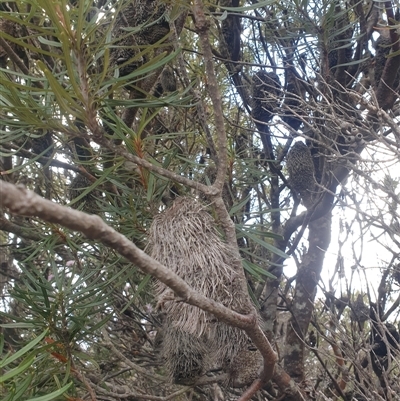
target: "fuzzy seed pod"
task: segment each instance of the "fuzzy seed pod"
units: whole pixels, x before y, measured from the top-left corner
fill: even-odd
[[[394,266],[394,269],[392,274],[394,279],[397,283],[398,284],[400,284],[400,264],[398,264]]]
[[[241,18],[236,15],[232,15],[228,14],[225,19],[221,22],[221,32],[222,36],[220,46],[221,53],[227,58],[233,61],[237,61],[240,59],[241,49],[241,32],[242,34]],[[220,6],[225,7],[239,7],[239,0],[220,0]]]
[[[47,131],[46,134],[40,137],[32,139],[31,146],[32,151],[36,154],[41,154],[44,152],[43,156],[48,157],[52,156],[53,149],[53,145],[54,145],[52,137],[52,131]]]
[[[297,131],[302,123],[302,121],[294,112],[301,116],[303,113],[301,109],[302,101],[301,103],[300,97],[294,82],[294,76],[287,86],[286,90],[282,120],[290,126]]]
[[[177,90],[177,84],[173,69],[171,67],[167,66],[163,69],[163,70],[160,77],[160,81],[163,92],[173,92]]]
[[[389,30],[382,29],[380,31],[380,35],[376,41],[375,46],[375,50],[376,50],[375,54],[374,63],[374,83],[376,87],[378,87],[386,64],[387,58],[391,50],[392,43],[391,40]]]
[[[289,178],[289,182],[293,190],[300,194],[304,204],[308,208],[312,203],[312,194],[315,184],[315,176],[314,178],[315,170],[313,160],[309,148],[302,142],[296,142],[292,147],[287,156],[286,161]]]
[[[101,197],[101,192],[97,190],[93,190],[89,192],[71,206],[91,214],[99,214],[99,208],[97,204],[97,200]],[[72,181],[70,186],[68,195],[71,201],[80,196],[86,189],[92,185],[92,184],[87,178],[82,175],[78,174]]]
[[[125,13],[123,14],[131,27],[144,25],[144,28],[137,34],[138,40],[141,44],[153,44],[157,42],[167,35],[170,29],[168,20],[165,18],[166,8],[166,4],[161,0],[133,0],[130,6]]]
[[[281,85],[278,76],[272,72],[267,72],[260,70],[252,77],[252,117],[257,121],[267,123],[272,119],[274,110],[277,106],[279,101],[279,96],[281,92]]]
[[[15,38],[19,38],[24,36],[22,30],[21,25],[13,21],[6,19],[0,18],[0,31]],[[24,60],[25,65],[28,65],[28,60],[24,48],[15,43],[5,39],[5,41],[11,49],[16,55]],[[0,45],[0,67],[5,68],[9,57],[8,51]]]
[[[308,336],[308,343],[310,347],[315,347],[317,344],[317,337],[314,331],[312,330],[311,330]]]
[[[238,388],[243,387],[254,381],[258,377],[262,370],[263,359],[261,355],[258,350],[254,350],[244,349],[237,353],[230,366],[230,383],[232,387]]]
[[[389,368],[390,358],[393,358],[395,351],[399,349],[400,336],[399,333],[394,325],[389,323],[385,323],[379,327],[374,327],[371,333],[371,339],[372,341],[370,354],[373,370],[378,377],[382,376],[383,372]]]
[[[197,379],[203,375],[210,367],[210,361],[208,357],[208,348],[204,337],[199,337],[182,330],[178,327],[174,327],[173,322],[169,322],[168,318],[164,325],[163,340],[161,344],[161,356],[165,363],[169,375],[174,383],[184,385],[193,385]]]
[[[194,199],[182,197],[174,201],[173,205],[155,218],[150,228],[149,239],[149,255],[172,270],[188,283],[196,291],[240,313],[246,313],[246,296],[239,275],[230,267],[235,263],[232,250],[221,238],[215,226],[215,221],[202,204]],[[173,380],[194,380],[212,366],[225,366],[229,374],[233,369],[230,361],[234,361],[239,352],[248,348],[248,339],[244,332],[216,320],[214,316],[196,307],[186,304],[175,298],[173,291],[163,284],[159,282],[155,290],[159,308],[166,317],[166,327],[173,331],[168,339],[163,341],[162,351]],[[181,360],[183,354],[186,359],[183,366]]]
[[[145,61],[140,53],[143,46],[154,44],[160,40],[169,33],[169,24],[164,15],[167,9],[164,2],[156,0],[132,0],[130,4],[122,10],[117,17],[115,25],[112,32],[112,35],[115,41],[115,47],[111,49],[110,60],[111,65],[120,66],[120,76],[125,76],[129,74],[139,67]],[[144,27],[139,31],[131,34],[127,32],[127,28],[136,28],[142,26]],[[125,64],[130,60],[129,64]]]
[[[369,317],[369,307],[364,303],[362,294],[358,294],[356,301],[352,304],[352,315],[353,319],[357,321],[361,324],[365,323],[364,322],[368,321]]]

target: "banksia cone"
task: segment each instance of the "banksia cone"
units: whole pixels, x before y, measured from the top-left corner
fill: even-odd
[[[154,44],[168,34],[170,29],[168,20],[165,18],[166,8],[166,4],[161,0],[133,0],[130,6],[124,14],[125,17],[131,27],[146,25],[137,35],[140,44]]]
[[[154,0],[132,0],[130,4],[122,10],[117,17],[115,26],[112,32],[112,36],[116,42],[114,47],[111,51],[111,64],[120,66],[120,76],[125,76],[131,73],[136,69],[144,62],[143,58],[140,54],[143,46],[154,44],[160,40],[169,33],[169,23],[165,17],[166,7],[162,1]],[[143,27],[140,31],[129,34],[126,28],[137,28],[143,25]],[[129,60],[133,60],[130,63],[126,64]]]
[[[260,70],[252,77],[252,117],[257,121],[267,123],[272,119],[274,110],[277,106],[279,101],[279,96],[281,92],[281,87],[279,78],[274,72],[267,72]]]
[[[191,385],[211,367],[208,352],[207,342],[203,336],[199,337],[182,330],[178,327],[174,327],[174,322],[170,322],[168,318],[163,327],[165,331],[163,334],[163,339],[161,345],[161,355],[164,361],[170,376],[175,383],[183,385]]]
[[[19,38],[23,36],[21,25],[13,21],[6,19],[0,18],[0,31],[15,38]],[[23,59],[27,66],[27,59],[26,54],[23,47],[18,45],[14,42],[4,39],[13,52],[17,54],[21,58]],[[0,67],[5,68],[7,63],[7,61],[10,56],[7,50],[0,45]]]
[[[287,156],[286,163],[289,176],[289,182],[293,190],[300,194],[304,204],[308,208],[312,203],[312,196],[315,185],[315,180],[314,176],[315,172],[312,156],[308,147],[303,142],[296,142],[292,147]]]
[[[364,303],[362,294],[358,294],[356,301],[352,304],[352,317],[361,324],[369,320],[369,307]]]
[[[243,387],[251,383],[258,378],[261,372],[262,368],[263,359],[261,355],[258,350],[243,349],[236,354],[230,365],[230,383],[232,387]]]
[[[220,46],[221,53],[227,58],[233,61],[237,61],[240,59],[241,49],[241,37],[242,31],[241,20],[240,16],[228,14],[225,19],[222,20],[221,25],[221,32],[222,36]],[[235,0],[222,0],[219,4],[223,7],[239,7],[239,1]]]
[[[200,202],[194,199],[182,197],[176,200],[170,208],[155,217],[150,229],[149,242],[149,250],[152,257],[175,272],[198,292],[240,313],[246,313],[242,305],[247,305],[239,276],[231,267],[235,261],[232,250],[221,238],[215,227],[215,221]],[[195,380],[213,366],[224,366],[229,374],[235,373],[232,363],[237,360],[237,355],[243,350],[248,350],[248,339],[244,332],[216,320],[214,316],[198,308],[182,302],[174,297],[173,291],[160,282],[155,289],[158,305],[166,317],[163,329],[166,333],[170,333],[162,343],[162,352],[172,380]],[[183,356],[187,359],[185,363],[180,362]]]
[[[375,49],[376,51],[374,59],[374,83],[376,87],[378,87],[386,64],[387,58],[391,50],[392,41],[391,43],[390,33],[388,29],[380,29],[380,35],[375,44]]]
[[[160,80],[161,86],[164,92],[173,92],[177,90],[177,83],[174,72],[172,68],[168,66],[166,66],[163,70],[160,76]]]
[[[36,154],[42,154],[43,152],[43,156],[48,157],[52,155],[54,144],[51,131],[48,131],[46,134],[40,137],[32,139],[31,146],[32,151]]]
[[[286,71],[287,83],[285,97],[282,107],[281,116],[282,120],[290,126],[297,131],[302,123],[301,115],[304,115],[304,112],[301,107],[305,105],[302,102],[302,96],[301,92],[300,85],[296,83],[296,77],[294,73],[289,69]]]
[[[95,214],[99,214],[99,208],[97,204],[97,200],[101,197],[101,192],[98,190],[93,190],[85,195],[71,206],[75,208],[79,209],[88,213]],[[79,174],[72,180],[68,194],[71,201],[75,199],[81,195],[86,189],[93,184],[85,177]]]

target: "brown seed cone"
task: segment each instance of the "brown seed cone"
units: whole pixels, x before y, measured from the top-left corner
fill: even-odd
[[[237,61],[240,59],[241,51],[241,40],[242,28],[241,19],[239,16],[228,13],[225,19],[222,20],[221,25],[221,31],[222,37],[220,41],[220,50],[223,55],[227,58],[233,61]],[[239,7],[239,1],[235,0],[223,0],[219,2],[221,7]]]
[[[13,21],[6,19],[0,18],[0,31],[15,38],[19,38],[23,36],[21,25]],[[26,58],[26,54],[24,48],[20,46],[14,42],[5,39],[5,41],[9,46],[14,53],[15,53],[21,58],[25,60]],[[7,60],[10,56],[5,48],[0,45],[0,66],[5,67]]]
[[[289,178],[289,182],[294,191],[299,193],[305,206],[308,207],[312,205],[312,197],[315,184],[315,170],[312,156],[308,147],[302,142],[296,142],[292,147],[287,156],[286,161]]]
[[[51,131],[47,131],[46,134],[38,138],[33,138],[32,141],[32,151],[36,154],[40,154],[44,152],[43,156],[48,157],[52,155],[54,144]]]
[[[103,196],[100,191],[96,189],[90,192],[89,192],[78,201],[73,204],[72,207],[93,214],[99,214],[99,207],[97,204],[97,200]],[[71,201],[80,196],[86,189],[93,184],[85,177],[79,174],[72,180],[69,190],[68,196]]]
[[[115,27],[113,28],[112,35],[117,45],[111,49],[111,54],[110,61],[112,65],[120,66],[120,76],[125,76],[131,73],[141,65],[145,61],[140,54],[144,46],[156,43],[169,33],[169,21],[165,18],[166,8],[165,3],[158,0],[132,0],[130,4],[122,9],[117,17]],[[126,28],[137,28],[141,26],[144,27],[140,30],[130,34]],[[130,60],[129,64],[125,64]]]
[[[237,353],[231,362],[229,367],[230,371],[230,385],[233,387],[243,387],[252,383],[258,377],[262,370],[263,363],[263,359],[259,351],[255,350],[244,349]]]
[[[369,320],[369,307],[364,303],[362,294],[358,294],[356,301],[352,304],[352,312],[351,314],[352,318],[362,324],[367,321]]]
[[[257,121],[266,123],[272,119],[274,110],[277,106],[279,102],[279,97],[281,93],[281,85],[278,76],[272,72],[267,72],[260,70],[252,77],[252,85],[251,89],[252,93],[252,117]]]
[[[177,83],[174,72],[172,68],[168,66],[165,66],[160,76],[160,81],[162,88],[164,92],[173,92],[177,90]]]
[[[164,325],[163,340],[161,346],[161,356],[165,363],[170,379],[177,384],[187,385],[191,385],[211,367],[208,355],[208,348],[205,338],[190,334],[182,330],[167,320]]]
[[[244,312],[241,305],[246,304],[239,276],[231,267],[233,260],[233,253],[229,246],[222,240],[215,226],[215,221],[200,202],[194,199],[183,197],[177,199],[170,208],[155,217],[149,232],[149,252],[152,257],[175,272],[198,292],[238,312]],[[155,289],[159,308],[165,313],[167,325],[179,331],[178,335],[171,335],[169,340],[162,343],[167,366],[171,367],[173,378],[184,376],[185,372],[178,373],[181,354],[170,351],[181,347],[184,341],[185,354],[196,359],[186,363],[185,371],[192,371],[194,367],[200,364],[197,354],[199,348],[206,344],[202,368],[194,369],[199,374],[210,366],[225,366],[229,372],[231,368],[230,361],[235,360],[236,355],[248,346],[248,338],[244,332],[216,320],[214,316],[196,307],[186,304],[175,298],[173,291],[160,282]],[[190,353],[185,342],[189,338],[193,341],[194,347]]]

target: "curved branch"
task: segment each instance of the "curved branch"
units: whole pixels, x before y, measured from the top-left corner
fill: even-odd
[[[196,306],[210,313],[227,324],[244,330],[254,343],[261,353],[264,359],[264,370],[259,379],[265,384],[272,378],[277,357],[270,344],[258,324],[256,311],[247,315],[243,315],[233,311],[218,303],[196,292],[182,279],[176,274],[149,256],[124,236],[110,227],[98,216],[88,214],[62,206],[42,198],[33,192],[0,180],[0,207],[9,209],[13,213],[26,216],[36,216],[48,222],[61,225],[70,229],[83,233],[87,238],[99,241],[106,246],[115,250],[146,273],[153,276],[169,287],[185,302],[191,305]]]

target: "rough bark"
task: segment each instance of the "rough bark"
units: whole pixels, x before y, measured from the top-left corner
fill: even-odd
[[[295,293],[291,309],[292,317],[289,325],[285,348],[284,365],[289,375],[298,382],[304,380],[305,368],[304,362],[305,352],[305,344],[304,340],[311,318],[314,307],[314,302],[317,286],[322,269],[326,251],[330,243],[331,237],[331,212],[321,218],[310,223],[309,228],[309,248],[307,252],[303,257],[296,279]]]

